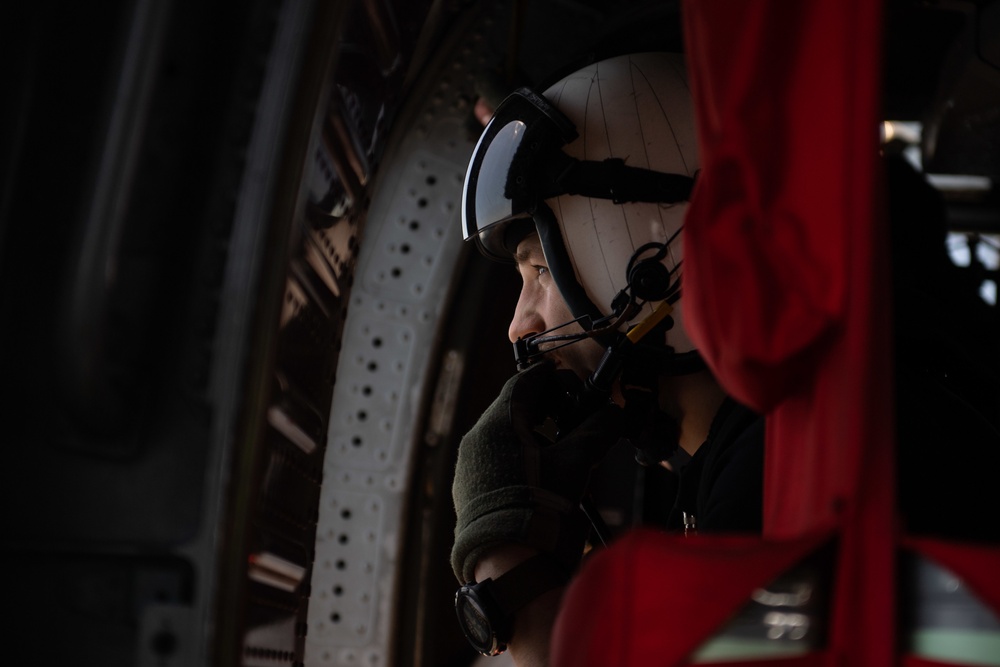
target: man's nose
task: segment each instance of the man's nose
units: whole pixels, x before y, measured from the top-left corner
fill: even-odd
[[[536,334],[545,330],[545,324],[539,313],[534,299],[522,289],[509,327],[508,334],[510,342],[514,343],[520,338],[524,338],[532,334]]]

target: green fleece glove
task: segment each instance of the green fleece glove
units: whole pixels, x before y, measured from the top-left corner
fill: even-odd
[[[609,402],[585,417],[579,425],[552,442],[552,423],[545,420],[565,403],[568,391],[579,390],[580,383],[570,371],[557,371],[551,363],[544,362],[528,368],[508,380],[498,397],[461,441],[452,493],[458,518],[450,563],[461,584],[473,581],[475,564],[490,547],[517,542],[550,553],[570,569],[578,565],[589,525],[579,506],[592,470],[620,437],[624,425],[622,409]]]

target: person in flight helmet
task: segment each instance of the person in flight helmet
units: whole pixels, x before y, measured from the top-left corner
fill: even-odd
[[[453,493],[457,517],[451,563],[461,585],[455,598],[459,622],[473,646],[488,656],[508,648],[517,665],[546,664],[549,636],[563,588],[582,559],[588,536],[601,533],[601,524],[587,506],[587,478],[612,445],[624,438],[635,444],[640,463],[665,465],[678,475],[678,496],[665,528],[678,531],[760,532],[763,478],[763,419],[727,396],[702,361],[683,327],[681,231],[699,166],[693,110],[683,59],[678,54],[640,53],[603,59],[568,75],[541,93],[519,88],[499,105],[476,146],[467,173],[463,198],[463,232],[488,258],[515,262],[523,283],[509,332],[519,370],[460,443]]]

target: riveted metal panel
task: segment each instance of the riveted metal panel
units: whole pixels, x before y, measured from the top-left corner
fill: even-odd
[[[437,372],[436,346],[463,246],[460,230],[461,187],[475,137],[467,128],[474,88],[473,73],[483,62],[473,46],[485,42],[477,31],[492,29],[489,19],[452,40],[413,97],[418,105],[396,122],[402,129],[381,165],[366,223],[334,387],[318,527],[306,650],[308,665],[366,665],[393,664],[394,605],[398,596],[401,549],[404,542],[407,494],[415,442],[421,439],[420,420]]]

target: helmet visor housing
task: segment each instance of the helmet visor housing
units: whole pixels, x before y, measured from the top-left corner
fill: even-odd
[[[525,87],[509,95],[497,109],[480,138],[467,171],[463,192],[463,231],[465,239],[475,238],[481,251],[490,258],[510,261],[511,249],[504,244],[504,232],[509,222],[520,219],[529,219],[538,200],[531,186],[534,181],[531,162],[544,152],[544,148],[555,149],[575,139],[577,134],[572,124],[543,98]]]

